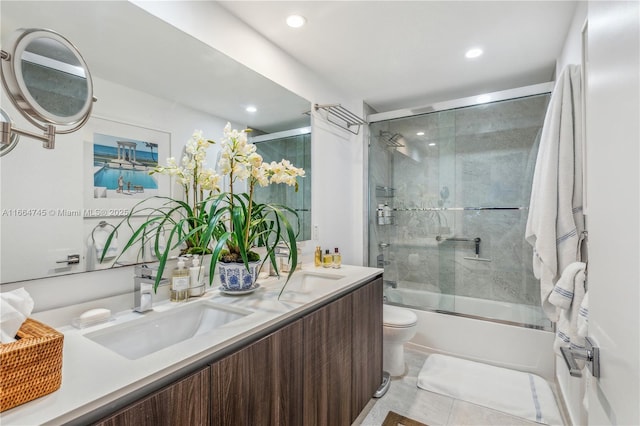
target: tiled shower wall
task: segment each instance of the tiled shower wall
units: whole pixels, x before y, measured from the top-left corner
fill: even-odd
[[[530,305],[539,305],[539,285],[531,270],[532,249],[524,239],[532,179],[539,139],[549,95],[540,95],[376,123],[370,126],[369,182],[370,190],[369,252],[370,266],[385,265],[384,278],[389,284],[464,296]],[[385,203],[392,208],[391,224],[379,225],[376,216],[377,205]],[[447,238],[480,239],[480,260],[475,260],[475,243],[471,241],[446,241]],[[460,208],[489,208],[481,210],[460,210]]]

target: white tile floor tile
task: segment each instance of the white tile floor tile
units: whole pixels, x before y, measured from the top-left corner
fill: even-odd
[[[404,376],[392,379],[390,389],[383,397],[373,400],[354,423],[354,425],[371,426],[381,426],[388,412],[392,411],[431,426],[484,426],[495,425],[514,426],[539,425],[538,423],[519,418],[494,410],[417,388],[417,376],[428,354],[406,348],[405,353],[405,359],[407,366],[407,370]]]

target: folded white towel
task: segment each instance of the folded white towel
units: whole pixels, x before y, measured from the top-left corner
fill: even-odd
[[[3,343],[10,343],[15,341],[15,337],[17,332],[23,323],[32,312],[34,305],[34,301],[28,292],[23,287],[9,292],[0,293],[0,341]]]
[[[549,298],[550,302],[558,301],[556,305],[560,308],[560,313],[557,325],[556,337],[554,343],[554,351],[561,356],[560,348],[564,346],[574,349],[585,349],[585,341],[584,337],[578,335],[578,320],[580,308],[585,295],[585,264],[581,262],[576,262],[571,264],[565,269],[557,283],[552,294]],[[578,368],[584,368],[584,360],[577,360]]]
[[[563,310],[569,310],[573,301],[576,282],[576,276],[580,271],[584,271],[586,267],[586,264],[582,262],[574,262],[566,267],[561,276],[556,283],[548,299],[550,303]]]
[[[562,271],[571,263],[579,259],[578,249],[584,228],[584,218],[582,210],[582,143],[580,65],[569,65],[562,73],[555,86],[544,122],[534,174],[525,238],[533,247],[533,273],[540,281],[541,300],[543,310],[552,321],[557,321],[558,313],[555,307],[548,299]]]

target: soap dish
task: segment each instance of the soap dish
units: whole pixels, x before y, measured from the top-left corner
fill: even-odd
[[[71,323],[75,328],[82,329],[115,320],[111,315],[111,311],[108,309],[100,308],[98,309],[92,309],[83,313],[78,317],[72,319]]]

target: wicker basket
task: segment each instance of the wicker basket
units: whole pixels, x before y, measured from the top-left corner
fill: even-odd
[[[62,372],[62,361],[63,335],[54,329],[32,319],[28,318],[22,325],[16,336],[18,340],[12,343],[0,344],[0,412],[4,411],[57,390],[61,386]]]

